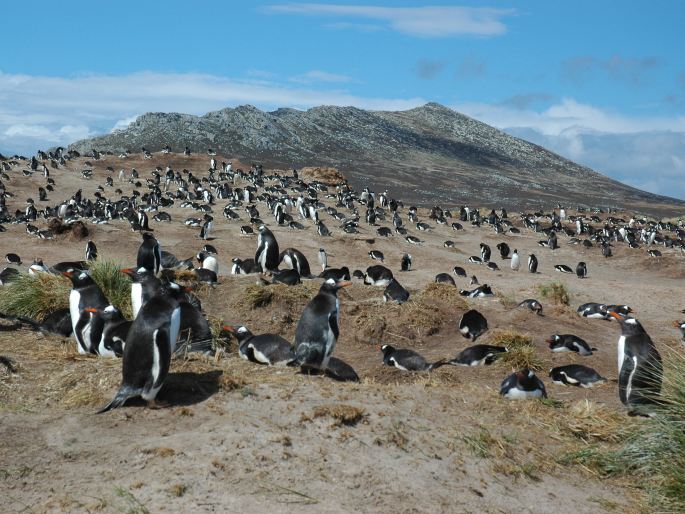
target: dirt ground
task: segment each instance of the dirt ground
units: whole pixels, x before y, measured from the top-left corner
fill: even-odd
[[[663,257],[651,260],[645,252],[616,245],[613,258],[604,260],[599,249],[568,244],[563,236],[556,252],[536,245],[540,234],[502,235],[466,224],[459,233],[428,220],[425,209],[419,214],[434,227],[428,232],[409,231],[423,240],[422,246],[409,245],[401,237],[379,238],[363,221],[358,235],[345,235],[327,214],[320,216],[334,234],[322,239],[308,221],[303,232],[276,226],[264,203],[257,206],[282,248],[296,247],[306,255],[314,271],[318,247],[326,247],[330,266],[364,270],[374,263],[366,253],[378,248],[401,283],[412,293],[412,301],[400,306],[383,304],[382,289],[356,283],[341,294],[341,330],[335,354],[353,366],[361,378],[361,383],[340,383],[324,377],[304,376],[292,369],[261,367],[239,359],[234,344],[216,358],[194,355],[172,361],[170,377],[158,397],[169,405],[153,411],[137,403],[100,416],[93,413],[115,393],[120,379],[121,361],[76,355],[74,341],[22,332],[0,333],[0,354],[15,362],[17,373],[0,370],[0,512],[431,512],[637,512],[643,510],[641,493],[628,482],[601,479],[588,468],[566,465],[563,456],[593,444],[611,445],[616,427],[630,422],[617,398],[615,345],[620,332],[617,323],[577,317],[575,307],[589,301],[629,304],[661,350],[680,346],[672,322],[680,318],[684,256],[662,247]],[[452,357],[469,344],[457,331],[457,321],[467,308],[476,308],[486,316],[491,330],[477,342],[490,343],[504,330],[514,330],[531,336],[551,401],[509,402],[498,397],[499,384],[513,370],[504,363],[472,368],[445,366],[430,373],[407,373],[383,366],[379,344],[415,349],[430,361]],[[245,299],[257,276],[229,276],[231,257],[253,257],[257,238],[239,235],[239,227],[248,221],[229,222],[221,215],[225,200],[214,205],[214,241],[220,256],[220,284],[202,292],[203,308],[211,319],[248,326],[254,333],[277,332],[292,339],[301,310],[319,287],[315,279],[294,287],[274,286],[270,304],[254,309]],[[82,179],[83,157],[64,170],[51,170],[57,187],[38,208],[65,200],[79,187],[90,196],[114,167],[115,186],[130,194],[133,185],[116,181],[117,170],[137,168],[143,181],[156,165],[204,173],[208,157],[171,154],[151,160],[108,158],[93,162],[93,179]],[[66,239],[42,240],[28,236],[23,225],[6,225],[0,236],[0,253],[19,252],[27,266],[37,256],[49,263],[82,259],[86,242]],[[140,238],[123,222],[87,226],[102,258],[133,266]],[[203,245],[198,228],[187,228],[182,221],[196,212],[171,207],[172,223],[151,223],[163,248],[183,259],[195,254]],[[450,272],[456,264],[494,288],[495,298],[463,301],[450,286],[427,288],[438,272]],[[553,365],[586,363],[611,380],[605,385],[589,390],[554,385],[546,374]],[[555,333],[575,333],[599,349],[590,357],[551,353],[543,340]],[[24,208],[26,197],[37,198],[43,175],[26,178],[13,170],[5,187],[16,196],[6,201],[11,210]],[[538,285],[560,280],[571,293],[570,307],[541,298]],[[501,271],[494,272],[466,260],[478,254],[481,241],[490,245]],[[514,273],[494,248],[501,240],[518,249],[524,266]],[[555,263],[574,267],[581,259],[588,264],[589,279],[556,273]],[[511,306],[526,298],[539,298],[546,309],[543,317]],[[541,261],[538,275],[525,272],[525,256],[534,252]],[[413,271],[399,273],[399,261],[405,251],[413,256]],[[469,288],[467,279],[455,277],[458,288]],[[454,250],[442,246],[447,239],[455,241]],[[518,214],[509,216],[520,227]]]

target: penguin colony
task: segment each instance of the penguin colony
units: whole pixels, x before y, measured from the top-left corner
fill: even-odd
[[[267,175],[262,167],[253,165],[248,173],[212,158],[206,175],[157,167],[144,182],[135,168],[129,174],[134,194],[124,195],[120,189],[112,190],[116,181],[109,175],[91,199],[78,190],[63,202],[39,209],[30,197],[24,211],[9,212],[5,199],[14,197],[4,186],[21,170],[26,177],[41,169],[47,182],[38,190],[40,201],[49,203],[58,188],[47,167],[58,169],[81,155],[60,149],[29,158],[0,159],[3,169],[0,184],[0,224],[25,224],[27,235],[50,239],[52,234],[33,225],[39,221],[57,218],[69,225],[79,220],[97,224],[128,223],[132,231],[140,233],[142,240],[136,258],[136,266],[120,270],[131,278],[132,320],[127,320],[105,296],[87,271],[87,263],[100,257],[95,241],[87,241],[84,261],[56,263],[50,267],[37,258],[28,268],[28,273],[60,273],[72,280],[69,308],[51,313],[41,322],[19,317],[20,322],[32,329],[73,337],[79,352],[122,358],[122,384],[102,413],[121,406],[130,398],[139,397],[153,404],[170,370],[172,357],[182,339],[190,343],[185,350],[209,352],[212,335],[198,299],[171,279],[165,270],[192,269],[199,282],[218,283],[221,257],[211,244],[205,244],[195,258],[182,260],[164,249],[153,233],[148,212],[156,223],[171,223],[171,216],[162,210],[176,205],[199,213],[182,221],[186,226],[199,228],[197,240],[210,241],[218,226],[213,214],[219,200],[226,203],[221,212],[227,223],[249,221],[239,229],[243,236],[256,238],[255,256],[231,258],[230,274],[260,274],[275,283],[295,285],[304,280],[322,280],[319,292],[307,304],[297,322],[294,345],[277,334],[253,334],[245,325],[225,326],[223,331],[236,337],[240,357],[257,364],[294,366],[305,372],[323,373],[339,380],[359,380],[355,370],[333,355],[340,332],[340,290],[350,284],[353,276],[368,285],[383,288],[383,301],[401,303],[408,301],[411,293],[401,285],[390,266],[401,274],[417,268],[409,252],[389,256],[374,248],[367,252],[369,259],[377,263],[351,273],[347,266],[331,267],[328,252],[321,246],[317,258],[321,273],[314,275],[305,254],[294,247],[282,251],[270,225],[315,232],[322,244],[333,235],[358,234],[362,218],[377,237],[397,237],[397,244],[422,246],[427,243],[406,229],[428,232],[443,224],[461,232],[468,224],[475,229],[491,230],[499,236],[516,237],[521,231],[514,227],[505,209],[483,214],[464,205],[454,212],[435,206],[426,220],[420,220],[417,207],[406,208],[400,200],[365,189],[359,193],[343,182],[334,187],[316,181],[304,182],[296,173]],[[523,269],[535,275],[541,264],[583,280],[593,277],[585,262],[573,266],[553,260],[561,244],[580,245],[611,259],[612,247],[623,244],[632,249],[648,248],[648,256],[658,259],[663,253],[648,246],[658,244],[685,252],[685,230],[681,226],[608,216],[603,220],[579,207],[577,216],[568,216],[560,205],[558,211],[520,214],[522,227],[541,236],[538,254],[524,255]],[[617,345],[619,397],[632,413],[649,414],[661,388],[661,356],[629,306],[592,303],[578,307],[580,317],[617,320],[621,330]],[[491,364],[508,348],[484,344],[469,345],[456,356],[431,363],[414,351],[385,344],[379,347],[381,362],[402,371],[428,372],[446,365],[477,366]],[[520,369],[502,380],[500,394],[512,399],[547,397],[546,385],[529,369]],[[555,384],[590,387],[607,381],[589,366],[571,364],[554,368],[548,373]],[[487,319],[474,308],[455,321],[455,330],[473,342],[489,330]],[[573,352],[589,358],[597,349],[573,334],[554,335],[547,341],[552,352]],[[495,255],[513,272],[521,272],[521,254],[503,240],[497,244]],[[463,259],[490,272],[501,271],[488,244],[480,243],[479,254]],[[475,300],[495,296],[491,286],[471,276],[471,289],[459,289],[459,294]],[[24,263],[16,252],[4,255],[8,266],[0,272],[0,284],[10,282]],[[542,316],[543,306],[537,299],[525,299],[517,305]],[[456,287],[455,279],[448,273],[438,273],[434,281]],[[458,279],[468,277],[463,266],[454,266],[453,273]],[[92,168],[83,172],[83,179],[92,180]],[[103,155],[95,150],[87,157],[99,160]],[[118,171],[118,182],[126,180],[126,170]],[[449,239],[442,246],[452,249],[458,245]],[[325,213],[330,219],[331,230],[321,218]],[[143,150],[145,159],[153,158],[150,151]],[[684,323],[676,326],[685,335]],[[389,221],[394,228],[378,225]],[[323,199],[336,203],[327,207]]]

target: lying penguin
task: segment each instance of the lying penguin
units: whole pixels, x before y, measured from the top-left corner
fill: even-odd
[[[526,368],[509,376],[501,383],[500,395],[512,399],[547,398],[546,390],[543,382],[536,376],[532,370]]]
[[[384,364],[395,367],[403,371],[431,371],[440,367],[448,363],[443,359],[430,364],[422,356],[412,350],[406,349],[397,349],[390,345],[386,344],[381,347],[383,355],[383,360]]]
[[[260,364],[273,365],[286,365],[294,359],[295,355],[291,344],[287,340],[276,334],[266,334],[254,335],[249,329],[244,326],[239,326],[235,327],[227,325],[223,327],[224,331],[234,334],[238,342],[239,346],[238,352],[241,358]]]
[[[587,388],[591,388],[598,384],[607,382],[607,379],[599,375],[594,369],[578,364],[569,364],[571,365],[561,366],[550,369],[549,376],[555,384],[562,385],[567,385]]]

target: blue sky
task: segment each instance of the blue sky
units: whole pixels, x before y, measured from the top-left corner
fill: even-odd
[[[248,103],[267,109],[289,106],[302,109],[321,104],[352,105],[374,109],[406,109],[433,100],[544,146],[627,183],[658,193],[685,198],[685,34],[680,26],[685,18],[685,2],[590,1],[460,2],[321,2],[315,3],[184,1],[149,2],[111,1],[24,1],[3,4],[3,30],[0,46],[0,153],[26,153],[122,127],[146,111],[203,112]]]

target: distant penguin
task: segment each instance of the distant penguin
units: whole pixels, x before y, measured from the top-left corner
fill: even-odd
[[[555,334],[550,337],[550,339],[546,340],[552,352],[575,352],[582,356],[591,356],[597,349],[592,347],[584,340],[572,334]]]
[[[402,257],[400,265],[400,271],[409,271],[411,270],[412,262],[412,258],[410,254],[406,253],[402,256]]]
[[[85,256],[85,260],[88,261],[92,261],[96,260],[97,256],[97,248],[95,244],[92,240],[89,240],[86,247]]]
[[[469,338],[473,341],[488,330],[488,325],[487,320],[481,313],[474,309],[471,309],[463,314],[459,324],[459,331],[464,337]]]
[[[583,279],[583,278],[587,278],[587,267],[586,262],[580,261],[576,267],[576,273],[577,277]]]
[[[515,249],[511,257],[511,269],[517,272],[520,268],[520,258],[517,249]]]
[[[500,243],[496,245],[496,246],[500,253],[500,256],[503,260],[508,258],[510,252],[510,248],[507,243],[503,242]]]
[[[621,328],[621,335],[618,341],[617,352],[618,356],[619,388],[619,396],[622,403],[631,409],[632,414],[652,415],[649,405],[658,402],[662,383],[663,367],[661,357],[650,337],[637,319],[623,316],[615,312],[610,312],[611,316],[619,321]]]
[[[520,371],[514,373],[509,376],[502,382],[500,390],[500,395],[512,399],[547,398],[546,390],[543,382],[536,376],[532,370],[526,368]]]
[[[550,369],[549,375],[555,384],[562,385],[567,385],[587,388],[591,388],[598,384],[607,382],[607,379],[599,375],[594,369],[578,364],[571,364],[569,365],[561,366]]]
[[[15,253],[9,253],[5,255],[5,259],[8,263],[17,265],[21,265],[22,261],[19,255]]]
[[[172,355],[175,349],[181,322],[181,308],[173,298],[161,294],[154,297],[143,306],[128,332],[122,360],[122,383],[113,400],[98,412],[102,413],[120,407],[129,399],[140,396],[152,405],[168,374]]]
[[[384,262],[384,254],[380,251],[376,250],[372,250],[368,252],[369,257],[374,260],[378,260],[382,262]]]
[[[453,274],[454,274],[459,277],[463,277],[466,278],[467,276],[467,274],[464,268],[459,266],[455,266],[453,269]]]
[[[480,247],[481,258],[483,262],[486,262],[490,261],[491,254],[491,250],[489,246],[486,244],[482,243],[481,242]]]
[[[143,233],[143,241],[138,249],[137,260],[137,268],[145,268],[154,274],[158,274],[161,266],[161,248],[156,238],[151,233]]]
[[[580,305],[577,309],[577,313],[582,317],[598,319],[607,319],[608,317],[607,305],[591,302]]]
[[[410,349],[397,349],[390,345],[386,344],[381,347],[383,355],[383,363],[389,366],[393,366],[399,370],[416,372],[423,371],[431,371],[447,364],[444,358],[433,363],[428,363],[422,356]]]
[[[364,282],[365,284],[377,286],[387,286],[393,278],[393,274],[391,270],[386,267],[382,265],[375,265],[367,268],[365,275]]]
[[[88,273],[84,271],[77,272],[67,271],[62,274],[71,279],[72,287],[69,298],[69,306],[73,332],[77,345],[78,352],[83,354],[90,353],[97,353],[104,324],[102,317],[96,312],[86,311],[86,308],[102,310],[110,304],[100,288]]]
[[[505,347],[482,344],[478,344],[466,348],[459,353],[456,358],[448,361],[448,364],[455,365],[469,366],[488,365],[494,362],[502,353],[506,353],[507,349]]]
[[[531,273],[537,273],[538,264],[538,260],[534,254],[530,254],[528,260],[528,271]]]
[[[206,240],[210,238],[211,231],[213,227],[213,217],[205,213],[204,219],[199,236],[202,239]]]
[[[448,285],[456,286],[456,284],[453,278],[447,273],[440,273],[438,274],[437,274],[434,280],[436,284],[437,283],[450,284]]]
[[[311,278],[311,273],[310,266],[305,256],[298,250],[294,248],[288,248],[281,252],[279,258],[279,264],[284,264],[290,268],[298,272],[298,274],[304,278]]]
[[[385,302],[390,302],[392,301],[401,304],[409,300],[410,294],[396,279],[392,278],[387,286],[384,291],[383,296]]]
[[[350,285],[350,282],[339,282],[333,279],[327,279],[321,286],[318,293],[305,307],[296,328],[295,339],[295,358],[292,363],[306,370],[311,369],[325,371],[339,335],[339,300],[336,295],[340,288]]]
[[[277,269],[279,264],[279,249],[278,244],[274,235],[265,225],[260,225],[257,244],[257,250],[255,256],[255,261],[259,266],[262,271],[272,271]]]
[[[233,327],[225,325],[224,330],[231,332],[235,335],[239,345],[238,352],[241,357],[252,362],[269,365],[286,365],[294,359],[295,355],[291,344],[282,337],[276,334],[265,334],[255,335],[248,329],[244,326]]]
[[[572,268],[566,265],[562,264],[558,264],[554,266],[555,270],[561,273],[570,274],[574,273],[573,272]]]
[[[524,307],[532,311],[541,316],[543,315],[543,307],[539,301],[535,299],[526,299],[519,303],[516,307]]]
[[[321,265],[322,269],[322,271],[325,271],[328,266],[328,261],[327,254],[324,248],[320,248],[319,250],[318,257],[319,264]]]

